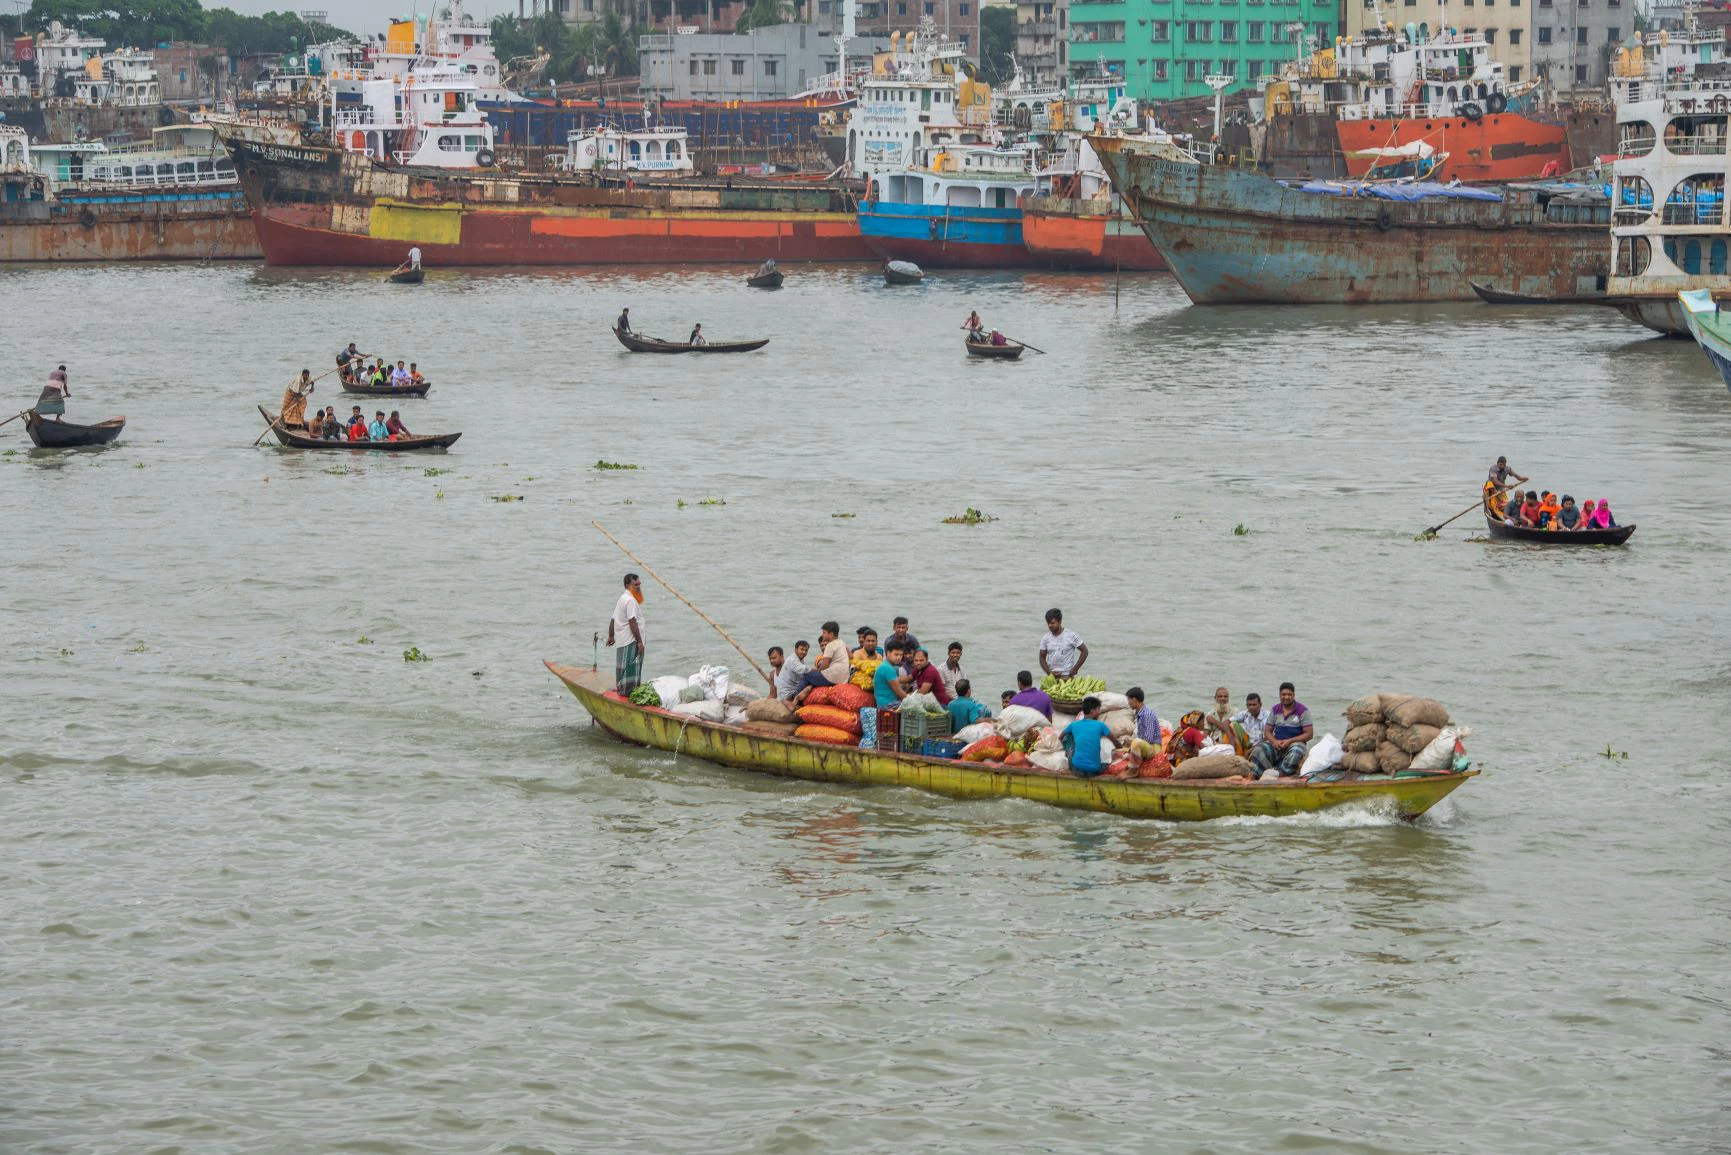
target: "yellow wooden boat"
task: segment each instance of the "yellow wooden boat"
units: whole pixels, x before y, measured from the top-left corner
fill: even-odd
[[[607,673],[547,662],[547,667],[564,682],[602,728],[622,741],[683,754],[724,765],[786,777],[834,783],[909,787],[959,799],[1016,797],[1068,808],[1103,812],[1138,818],[1193,821],[1232,816],[1286,816],[1345,806],[1384,809],[1410,821],[1426,811],[1478,772],[1379,781],[1231,783],[1161,779],[1103,780],[814,743],[694,720],[659,709],[640,707],[609,693],[613,683]]]

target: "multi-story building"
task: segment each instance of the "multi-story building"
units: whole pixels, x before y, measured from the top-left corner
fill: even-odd
[[[1069,0],[1020,0],[1016,5],[1016,58],[1029,82],[1044,88],[1059,84],[1068,76],[1068,30]]]
[[[742,34],[645,35],[639,38],[640,83],[642,94],[672,100],[782,100],[791,97],[838,69],[839,59],[835,41],[811,24],[783,24],[756,29]],[[873,51],[887,50],[888,42],[862,36],[848,46],[855,65],[862,66]]]
[[[1637,15],[1635,0],[1524,0],[1531,5],[1531,60],[1534,76],[1544,80],[1552,94],[1602,88],[1607,84],[1609,61],[1620,44],[1634,32]]]
[[[1504,64],[1506,78],[1513,84],[1533,77],[1534,34],[1540,0],[1345,0],[1346,35],[1360,35],[1380,23],[1400,28],[1413,23],[1433,33],[1452,27],[1467,35],[1483,35],[1494,59]],[[1549,0],[1556,4],[1582,3],[1586,0]],[[1605,76],[1601,63],[1600,80]],[[1602,5],[1608,0],[1593,0]]]
[[[1340,27],[1336,0],[1077,0],[1070,0],[1069,64],[1072,75],[1086,74],[1099,64],[1124,77],[1131,96],[1144,100],[1167,100],[1211,94],[1202,78],[1211,75],[1231,75],[1234,90],[1253,86],[1260,75],[1273,73],[1300,53],[1300,36],[1328,46]]]
[[[907,33],[917,30],[928,19],[939,33],[960,44],[966,54],[977,59],[980,51],[980,0],[856,0],[856,33],[861,36],[887,36],[896,32]]]

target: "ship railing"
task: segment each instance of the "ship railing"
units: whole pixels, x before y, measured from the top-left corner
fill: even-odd
[[[1719,226],[1722,220],[1722,204],[1715,202],[1694,202],[1668,203],[1663,207],[1662,224],[1680,226]]]
[[[1727,140],[1725,136],[1716,134],[1690,134],[1665,138],[1667,149],[1675,155],[1724,155],[1727,151]]]

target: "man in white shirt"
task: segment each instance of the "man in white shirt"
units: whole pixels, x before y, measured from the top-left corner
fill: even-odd
[[[643,596],[639,574],[627,573],[623,580],[624,591],[617,602],[609,623],[607,645],[615,651],[617,692],[627,695],[640,684],[643,666],[644,646],[643,621],[641,607]]]
[[[408,259],[408,263],[411,270],[420,269],[422,262],[422,256],[421,251],[418,246],[414,246],[409,250]]]
[[[850,673],[850,660],[846,644],[839,639],[839,624],[833,620],[824,622],[820,629],[819,642],[820,651],[811,668],[803,677],[795,702],[802,703],[811,689],[837,685],[848,680]]]
[[[1042,636],[1039,647],[1039,660],[1042,670],[1061,679],[1068,679],[1078,674],[1088,657],[1088,648],[1076,632],[1064,628],[1062,611],[1052,607],[1045,616],[1048,633]]]
[[[961,665],[963,647],[960,642],[951,642],[948,648],[946,661],[938,667],[939,674],[943,681],[947,692],[953,697],[958,696],[957,683],[968,678]]]

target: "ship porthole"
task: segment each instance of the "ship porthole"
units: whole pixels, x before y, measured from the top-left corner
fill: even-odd
[[[1384,231],[1390,230],[1393,226],[1393,220],[1392,213],[1386,208],[1380,211],[1376,219],[1376,225],[1379,230]]]
[[[81,212],[79,218],[80,224],[86,229],[92,229],[96,226],[97,218],[95,212],[90,208],[86,207]]]

